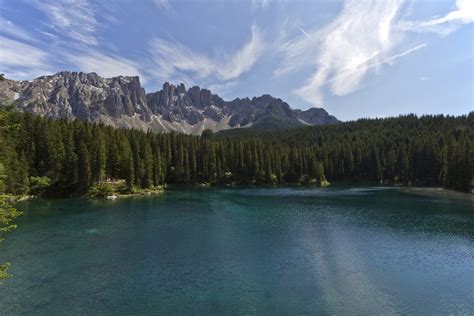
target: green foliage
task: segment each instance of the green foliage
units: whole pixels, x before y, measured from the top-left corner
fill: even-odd
[[[6,175],[6,171],[4,166],[3,163],[0,162],[0,193],[3,192],[5,192],[5,182],[7,177]]]
[[[214,135],[213,131],[209,129],[204,129],[201,134],[201,137],[204,139],[212,139]]]
[[[10,263],[3,263],[5,264],[0,264],[0,285],[1,285],[3,280],[9,277],[11,277],[10,276],[7,271],[10,266]]]
[[[100,185],[94,186],[90,188],[87,194],[87,196],[95,198],[105,198],[113,194],[114,192],[112,185],[108,184],[103,184],[101,183]]]
[[[439,115],[418,117],[411,115],[385,119],[362,119],[357,121],[328,126],[307,127],[280,131],[266,131],[250,129],[230,130],[218,133],[216,138],[228,142],[248,142],[255,141],[274,144],[281,155],[273,162],[280,169],[278,160],[281,160],[282,182],[316,182],[311,174],[315,169],[314,160],[323,164],[325,177],[333,182],[385,182],[409,185],[432,186],[441,186],[460,191],[469,192],[473,189],[474,175],[474,111],[468,115],[456,117]],[[253,153],[247,153],[251,158]]]
[[[7,200],[8,197],[4,196],[3,195],[0,199],[0,242],[4,241],[3,234],[7,233],[11,231],[17,227],[16,225],[10,223],[12,222],[12,221],[22,214],[22,213],[17,210],[13,207],[11,205]]]
[[[12,221],[22,214],[22,213],[17,210],[8,203],[6,197],[2,196],[0,199],[0,242],[4,241],[4,235],[12,230],[17,228],[17,226],[11,223]],[[10,276],[7,271],[10,265],[9,263],[0,264],[0,285],[4,279]]]
[[[40,195],[44,192],[50,187],[52,182],[50,178],[46,176],[31,176],[29,181],[30,185],[30,193],[34,195]]]
[[[78,189],[80,193],[84,193],[89,189],[91,182],[91,161],[90,156],[85,143],[81,140],[79,145],[78,152]]]
[[[0,130],[0,147],[3,151],[0,151],[0,231],[0,242],[4,241],[4,235],[17,227],[16,225],[12,224],[12,221],[22,214],[9,204],[8,199],[9,197],[3,194],[6,189],[18,190],[23,190],[22,184],[26,185],[27,179],[25,181],[25,174],[27,178],[28,169],[24,170],[17,170],[18,174],[14,174],[4,166],[10,166],[14,164],[27,168],[26,162],[26,158],[24,154],[20,155],[19,161],[13,162],[13,158],[18,158],[17,152],[13,150],[13,145],[6,136],[6,134],[15,129],[15,124],[10,123],[11,112],[5,109],[0,107],[0,126],[2,127]],[[0,283],[9,276],[7,271],[10,265],[9,263],[0,264]],[[14,181],[11,179],[13,176],[16,180]]]
[[[197,185],[201,183],[220,184],[273,184],[296,183],[326,185],[330,182],[384,182],[419,185],[444,185],[449,188],[469,192],[472,186],[473,164],[472,125],[473,115],[456,117],[446,116],[424,116],[420,118],[412,115],[386,119],[362,120],[329,126],[295,128],[282,131],[272,131],[261,129],[243,129],[214,134],[209,130],[204,130],[201,137],[174,133],[157,134],[127,129],[114,129],[105,125],[63,120],[50,120],[28,114],[10,113],[9,118],[11,126],[17,126],[1,132],[1,139],[9,150],[1,152],[5,173],[3,177],[4,189],[10,193],[37,192],[37,176],[50,178],[50,185],[41,186],[45,196],[67,196],[82,195],[105,181],[111,182],[122,180],[124,191],[146,189],[166,184]]]

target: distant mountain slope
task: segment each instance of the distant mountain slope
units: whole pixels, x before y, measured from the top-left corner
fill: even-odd
[[[339,122],[335,117],[328,114],[324,109],[314,108],[304,111],[291,109],[289,105],[280,99],[267,95],[251,98],[235,99],[231,101],[225,101],[210,91],[196,86],[188,89],[182,84],[175,86],[168,83],[164,84],[162,90],[147,94],[141,85],[138,77],[122,76],[111,78],[103,78],[95,73],[61,72],[54,75],[40,77],[31,81],[16,81],[7,79],[0,82],[0,97],[14,102],[18,109],[54,119],[64,118],[103,123],[117,127],[122,127],[161,131],[176,131],[191,134],[200,134],[205,128],[217,131],[240,127],[285,128],[307,125],[321,125],[334,124]]]

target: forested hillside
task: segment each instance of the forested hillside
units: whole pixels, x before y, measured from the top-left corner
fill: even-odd
[[[13,194],[43,194],[47,196],[70,196],[81,195],[106,181],[124,179],[124,189],[129,191],[135,188],[147,188],[163,184],[190,185],[203,183],[222,184],[282,184],[286,183],[323,184],[327,179],[331,182],[383,182],[418,185],[441,186],[470,193],[474,166],[474,152],[473,139],[474,113],[461,117],[427,116],[419,118],[413,115],[386,119],[367,119],[331,126],[298,128],[282,131],[235,130],[215,135],[206,130],[201,137],[175,133],[158,134],[127,129],[116,129],[111,127],[78,121],[52,120],[28,114],[15,113],[2,109],[0,137],[3,146],[0,157],[4,172],[1,190]]]
[[[442,186],[459,191],[470,192],[474,179],[474,111],[468,115],[456,117],[452,116],[434,115],[419,117],[410,115],[384,119],[363,119],[338,125],[300,128],[281,131],[229,130],[218,134],[227,142],[231,140],[236,141],[264,140],[276,144],[284,144],[296,150],[310,150],[317,160],[323,162],[325,176],[331,181],[358,182],[374,181],[425,186]],[[292,159],[297,165],[297,169],[305,173],[306,165],[304,158]]]

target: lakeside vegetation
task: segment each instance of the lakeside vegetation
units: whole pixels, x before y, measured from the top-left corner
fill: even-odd
[[[474,114],[456,117],[439,115],[418,117],[411,115],[385,119],[365,119],[331,126],[309,127],[275,131],[251,129],[233,130],[215,134],[207,130],[200,136],[172,133],[160,134],[127,129],[116,129],[108,126],[77,121],[47,119],[37,116],[9,111],[2,109],[3,119],[8,121],[10,128],[2,129],[0,136],[3,145],[0,160],[5,169],[5,185],[3,191],[12,194],[29,194],[53,197],[80,196],[108,190],[104,183],[123,180],[120,189],[115,192],[130,193],[138,189],[161,189],[164,184],[183,185],[222,184],[311,184],[326,185],[327,181],[351,183],[372,182],[424,186],[441,186],[463,192],[471,192],[474,163],[473,129]]]
[[[381,119],[365,119],[328,126],[315,126],[295,129],[271,131],[250,129],[230,130],[220,133],[223,138],[233,141],[246,140],[246,141],[259,140],[310,151],[322,162],[325,176],[332,182],[341,183],[383,183],[410,186],[437,186],[461,192],[471,192],[474,184],[474,111],[462,116],[426,115],[421,117],[410,115]],[[306,169],[305,159],[292,160],[299,172],[304,173]]]
[[[12,206],[10,202],[9,197],[2,193],[6,191],[7,173],[5,167],[5,162],[2,158],[0,161],[0,243],[4,241],[4,236],[18,227],[12,223],[15,219],[21,215],[22,213]],[[6,133],[9,129],[14,127],[9,122],[9,112],[5,111],[0,111],[0,135]],[[7,270],[10,266],[10,263],[6,262],[0,262],[0,285],[2,281],[10,276]],[[4,153],[9,149],[7,145],[5,137],[0,137],[0,146],[1,150],[0,153]]]
[[[22,214],[22,213],[10,205],[7,199],[0,195],[0,243],[4,241],[4,235],[17,227],[16,225],[12,223],[16,218]],[[7,271],[11,264],[7,262],[5,263],[0,263],[0,285],[2,281],[10,276]]]

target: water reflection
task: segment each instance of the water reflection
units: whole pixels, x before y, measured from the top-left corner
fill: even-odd
[[[18,230],[11,235],[0,254],[2,260],[12,261],[14,277],[0,291],[0,304],[7,314],[190,314],[460,314],[473,310],[474,242],[474,218],[472,204],[461,201],[413,196],[390,188],[279,188],[192,190],[173,190],[161,196],[110,201],[92,201],[78,199],[28,202],[19,205],[25,212]]]

